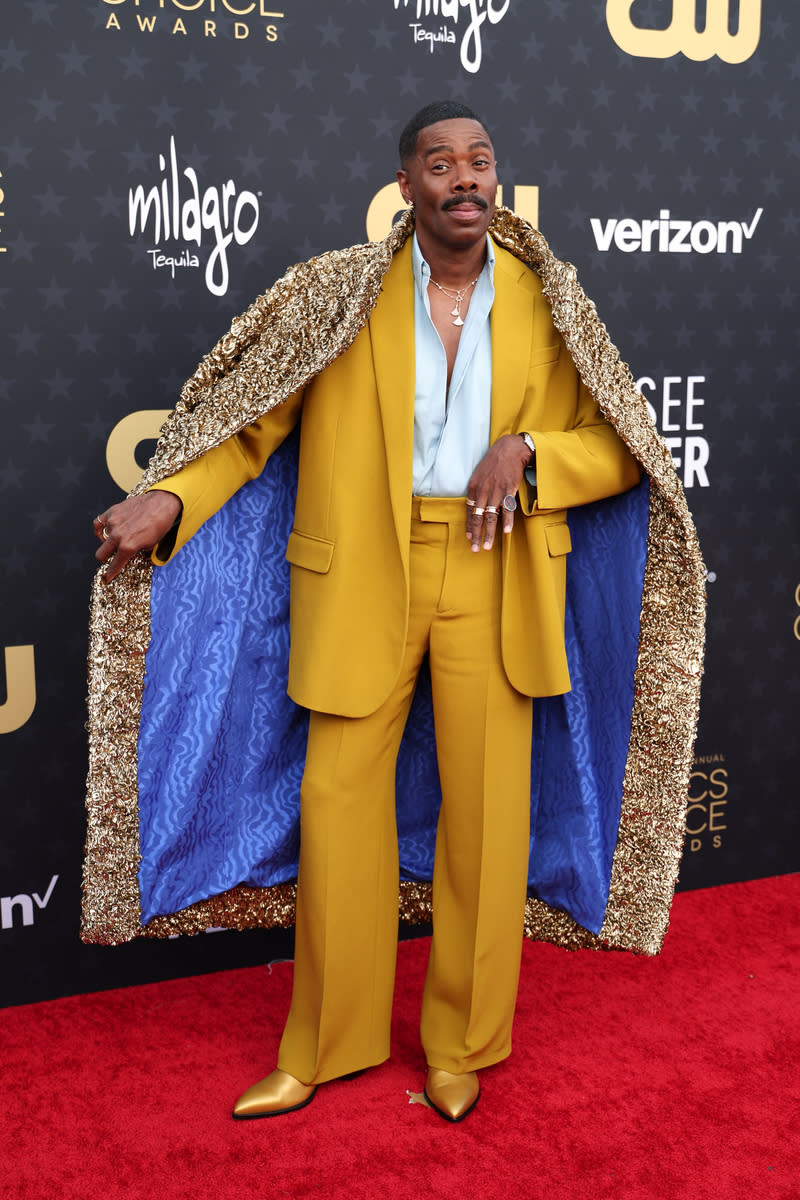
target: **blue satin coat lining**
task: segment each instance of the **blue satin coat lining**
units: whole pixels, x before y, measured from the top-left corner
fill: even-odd
[[[167,565],[154,571],[151,605],[152,638],[148,653],[139,740],[140,886],[144,922],[245,883],[264,887],[296,878],[299,840],[299,791],[305,752],[307,714],[287,698],[289,570],[283,556],[292,521],[296,474],[296,433],[273,455],[263,475],[240,490]],[[530,892],[565,911],[588,930],[599,932],[607,902],[630,727],[648,516],[647,481],[625,495],[570,512],[573,550],[568,560],[566,639],[573,691],[566,695],[534,702]],[[397,801],[401,872],[406,879],[431,880],[440,792],[436,765],[429,677],[422,672],[397,765]]]

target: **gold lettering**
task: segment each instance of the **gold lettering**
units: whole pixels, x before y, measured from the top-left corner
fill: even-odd
[[[391,227],[396,214],[407,207],[400,191],[399,185],[396,181],[383,187],[375,194],[369,205],[366,216],[366,228],[368,241],[378,241],[385,237]]]
[[[408,207],[403,200],[399,185],[395,182],[384,186],[375,194],[367,210],[366,221],[367,238],[371,241],[378,241],[387,235],[397,214]],[[514,186],[514,212],[538,228],[539,210],[539,188],[535,186]],[[503,187],[498,185],[497,196],[498,206],[503,204]]]
[[[516,185],[514,189],[513,209],[516,214],[526,220],[536,228],[538,228],[539,214],[539,186],[524,186]],[[502,203],[503,188],[498,187],[498,204]]]
[[[243,8],[234,7],[231,0],[222,0],[224,8],[235,16],[245,16],[249,14],[254,10],[255,6],[254,0]]]
[[[142,475],[143,468],[136,461],[135,453],[138,446],[142,441],[156,439],[170,410],[140,410],[129,414],[116,425],[109,436],[106,451],[106,460],[109,472],[115,483],[126,493],[130,491]]]
[[[701,779],[706,781],[708,777],[704,772],[694,771],[689,775],[689,800],[698,802],[704,800],[708,794],[707,788],[699,795],[693,795],[691,789],[692,779]]]
[[[266,26],[266,30],[265,37],[268,42],[273,43],[277,41],[278,34],[276,26],[270,24]]]
[[[722,799],[711,801],[709,808],[709,820],[708,825],[710,832],[726,830],[727,826],[721,822],[725,815],[725,811],[719,812],[718,809],[725,808],[727,801]]]
[[[136,13],[137,22],[141,31],[147,31],[151,33],[153,32],[156,20],[156,16],[144,17]]]
[[[709,783],[718,789],[717,791],[710,790],[710,795],[716,800],[720,799],[728,795],[728,781],[727,770],[723,768],[717,768],[709,774]]]
[[[204,28],[204,37],[216,37],[216,22],[212,20],[206,20]]]
[[[739,64],[751,57],[760,42],[761,0],[739,0],[737,33],[731,35],[728,30],[730,0],[706,0],[704,30],[697,29],[697,0],[674,0],[669,26],[664,30],[642,29],[634,24],[630,14],[635,0],[606,0],[606,18],[609,32],[616,43],[624,52],[636,57],[669,58],[681,52],[692,61],[706,61],[715,55],[729,64]]]
[[[183,19],[179,18],[175,20],[175,24],[172,30],[172,34],[181,33],[187,36],[187,31],[184,24]]]
[[[237,40],[241,40],[246,39],[249,35],[249,27],[243,22],[236,21],[238,22],[234,22],[234,38]]]
[[[172,0],[174,6],[184,11],[195,11],[201,7],[206,0],[196,0],[192,3],[181,2],[183,0]]]
[[[113,28],[120,30],[121,29],[118,18],[115,14],[110,14],[105,27],[106,29]]]
[[[5,646],[6,701],[0,706],[0,733],[10,733],[24,725],[30,718],[35,708],[36,700],[36,687],[34,653],[34,645]]]

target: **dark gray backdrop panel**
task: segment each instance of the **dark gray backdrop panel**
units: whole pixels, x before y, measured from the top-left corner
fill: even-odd
[[[473,70],[477,44],[465,8],[394,0],[257,2],[197,0],[192,12],[170,0],[16,0],[0,16],[4,132],[0,138],[0,299],[2,315],[0,494],[3,500],[1,646],[11,647],[0,709],[5,834],[0,860],[5,1004],[291,954],[291,936],[280,931],[213,935],[110,949],[80,946],[77,935],[85,762],[84,709],[87,593],[93,566],[90,518],[123,494],[108,474],[105,449],[113,428],[132,412],[171,408],[180,384],[231,318],[295,259],[365,238],[365,214],[374,195],[394,178],[396,135],[409,114],[433,97],[464,98],[483,114],[494,136],[507,201],[518,187],[538,188],[540,225],[556,252],[573,260],[674,446],[711,573],[708,663],[681,887],[695,887],[797,870],[796,745],[791,732],[800,676],[794,419],[798,139],[791,106],[800,64],[789,2],[765,4],[756,50],[736,63],[736,13],[758,15],[761,0],[732,2],[730,29],[699,36],[670,25],[671,2],[634,3],[627,53],[611,38],[603,0],[479,0],[481,66]],[[165,211],[172,213],[172,140],[184,200],[191,168],[210,215],[228,179],[231,213],[240,196],[241,242],[228,245],[229,286],[218,296],[204,282],[215,231],[204,230],[199,244],[162,235],[155,255],[154,203],[144,232],[128,232],[129,189],[166,186]],[[676,33],[706,58],[657,57]],[[663,35],[646,46],[644,30]]]

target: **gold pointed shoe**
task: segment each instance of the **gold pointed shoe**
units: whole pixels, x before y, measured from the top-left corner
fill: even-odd
[[[232,1114],[234,1119],[250,1119],[274,1116],[296,1111],[310,1103],[316,1091],[316,1086],[302,1084],[298,1079],[277,1068],[271,1074],[248,1089],[236,1102]]]
[[[454,1074],[438,1068],[429,1068],[424,1091],[424,1095],[432,1107],[446,1120],[456,1123],[464,1119],[476,1105],[480,1095],[480,1088],[476,1071],[462,1074]]]

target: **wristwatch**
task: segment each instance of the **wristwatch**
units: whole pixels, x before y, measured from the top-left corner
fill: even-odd
[[[532,491],[533,498],[536,498],[537,492],[536,450],[534,441],[531,435],[524,431],[521,435],[526,445],[531,452],[530,458],[524,470],[524,476]]]

